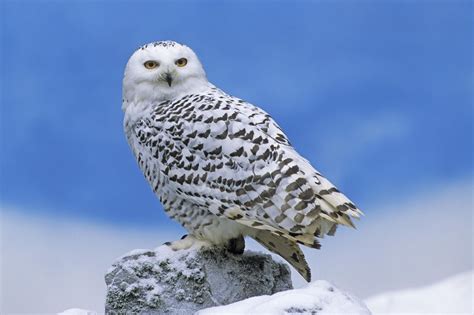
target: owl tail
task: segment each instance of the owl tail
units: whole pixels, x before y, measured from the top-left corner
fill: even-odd
[[[281,236],[276,235],[268,231],[261,230],[257,232],[252,237],[263,246],[272,252],[277,254],[283,258],[296,269],[301,276],[308,282],[312,281],[311,280],[311,271],[308,265],[303,253],[296,242],[292,241]]]

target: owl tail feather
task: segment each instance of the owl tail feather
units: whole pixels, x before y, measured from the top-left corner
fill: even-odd
[[[308,282],[312,281],[311,280],[311,271],[304,256],[304,254],[299,247],[297,243],[281,236],[276,235],[268,231],[260,230],[254,235],[251,236],[263,246],[272,252],[277,254],[283,258],[296,269],[301,276]]]

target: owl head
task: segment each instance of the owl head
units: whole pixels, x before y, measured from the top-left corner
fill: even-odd
[[[182,95],[197,92],[207,84],[207,80],[205,72],[198,58],[191,48],[173,41],[160,41],[144,45],[136,50],[130,58],[126,66],[123,83],[123,97],[130,102],[155,101],[160,101],[173,99]]]

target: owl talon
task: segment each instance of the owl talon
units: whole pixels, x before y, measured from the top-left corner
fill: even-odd
[[[241,236],[234,238],[230,239],[227,245],[227,247],[228,251],[234,254],[243,254],[245,247],[245,240],[243,236],[241,234]]]

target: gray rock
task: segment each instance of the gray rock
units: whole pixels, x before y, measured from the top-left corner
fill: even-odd
[[[183,250],[174,252],[168,246],[162,246],[154,250],[142,250],[134,251],[124,256],[114,263],[105,276],[107,287],[107,293],[105,309],[106,313],[187,314],[192,314],[200,309],[233,303],[250,297],[262,295],[269,295],[285,290],[292,289],[292,285],[289,268],[286,264],[275,262],[270,255],[247,251],[242,255],[229,254],[226,250],[214,248],[201,250]]]

